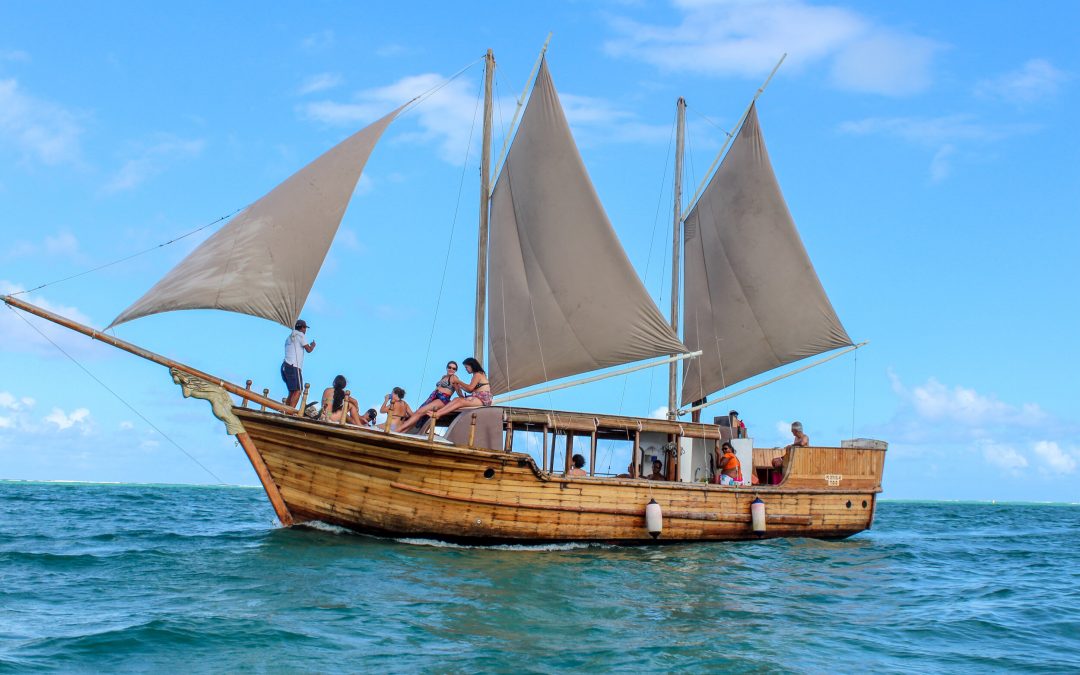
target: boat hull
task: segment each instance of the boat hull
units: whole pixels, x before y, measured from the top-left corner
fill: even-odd
[[[278,490],[293,522],[320,521],[371,534],[476,543],[588,541],[639,544],[790,537],[843,538],[871,527],[885,451],[805,447],[794,459],[789,476],[781,486],[725,487],[705,484],[588,477],[565,478],[541,472],[528,454],[465,448],[414,437],[332,425],[241,408],[236,409],[274,484],[265,487]],[[655,498],[663,513],[663,531],[655,539],[646,531],[645,506]],[[764,534],[751,531],[750,504],[756,497],[766,502],[767,526]],[[841,475],[841,486],[814,485],[814,463],[831,476]]]

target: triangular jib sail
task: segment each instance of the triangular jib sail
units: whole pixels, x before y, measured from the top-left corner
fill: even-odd
[[[246,209],[202,243],[143,296],[112,322],[109,327],[151,314],[184,309],[218,309],[242,313],[268,319],[292,328],[302,309],[371,152],[388,125],[401,111],[404,105],[324,153]]]
[[[755,106],[751,106],[745,121],[728,154],[685,221],[684,306],[684,342],[693,350],[702,350],[703,355],[685,365],[681,401],[683,405],[775,367],[852,344],[825,293],[795,227],[774,174],[759,125]]]
[[[532,94],[492,196],[488,302],[488,375],[496,394],[628,362],[687,351],[650,298],[614,233],[579,155],[545,62],[541,63]]]

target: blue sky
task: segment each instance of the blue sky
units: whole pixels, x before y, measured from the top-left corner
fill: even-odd
[[[789,421],[801,419],[815,443],[834,444],[850,436],[887,439],[886,497],[1080,501],[1080,415],[1075,260],[1080,244],[1080,134],[1076,127],[1080,67],[1073,47],[1080,6],[1070,2],[953,4],[927,3],[696,2],[574,2],[495,7],[490,14],[440,3],[374,7],[351,3],[0,3],[0,291],[33,288],[157,246],[249,204],[335,142],[473,62],[472,68],[392,126],[371,159],[304,312],[318,346],[304,369],[314,386],[344,372],[362,403],[376,404],[392,386],[403,386],[414,403],[426,396],[446,359],[463,359],[471,348],[479,130],[472,127],[482,72],[477,60],[490,47],[497,57],[496,148],[548,30],[554,32],[548,62],[591,176],[631,259],[665,313],[669,299],[671,140],[676,97],[688,100],[687,184],[696,187],[737,117],[782,53],[789,57],[758,104],[760,119],[778,178],[820,277],[850,335],[868,348],[732,401],[761,447],[785,443]],[[44,324],[41,329],[132,407],[124,404],[4,307],[0,322],[0,479],[256,483],[246,459],[202,402],[183,400],[164,369]],[[277,371],[287,330],[257,318],[200,311],[148,317],[117,327],[117,336],[210,372],[284,395]],[[212,228],[130,260],[32,293],[28,299],[102,328],[204,238]],[[533,406],[648,415],[666,404],[666,370],[659,369],[536,398]]]

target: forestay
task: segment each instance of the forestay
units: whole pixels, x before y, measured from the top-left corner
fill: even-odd
[[[150,314],[187,309],[218,309],[253,315],[292,327],[302,309],[368,159],[380,136],[405,106],[402,106],[324,153],[246,209],[201,244],[144,295],[111,323],[110,327]]]
[[[545,61],[541,65],[532,93],[492,196],[488,304],[488,371],[494,393],[501,393],[564,377],[644,359],[687,351],[653,302],[618,241],[591,182],[572,137]]]
[[[703,355],[685,365],[681,401],[684,405],[740,381],[782,365],[852,344],[824,291],[793,222],[772,169],[758,121],[755,105],[751,107],[733,146],[685,221],[684,306],[684,342],[693,350],[703,350]]]

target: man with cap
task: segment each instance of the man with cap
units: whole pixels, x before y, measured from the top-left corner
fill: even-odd
[[[304,320],[300,319],[296,322],[295,327],[285,343],[285,357],[281,369],[282,378],[288,389],[287,405],[295,408],[298,404],[303,386],[302,369],[304,354],[312,352],[315,347],[315,341],[307,342],[305,337],[308,326]]]

